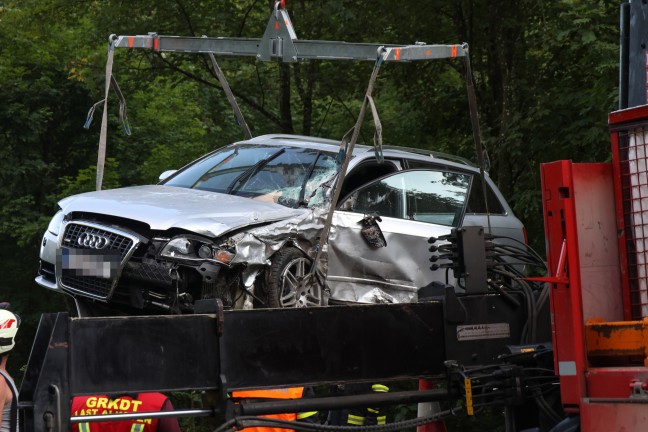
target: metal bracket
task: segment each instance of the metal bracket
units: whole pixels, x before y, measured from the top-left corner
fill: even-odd
[[[279,58],[284,62],[297,62],[297,52],[294,42],[297,38],[289,16],[286,10],[281,7],[281,2],[275,2],[274,12],[270,17],[265,31],[260,43],[257,58],[262,61],[267,61],[273,58]]]
[[[648,400],[648,392],[646,391],[648,388],[648,382],[636,380],[630,383],[631,393],[630,398],[635,399]]]
[[[566,270],[568,255],[567,239],[563,239],[555,276],[522,278],[524,279],[522,280],[551,283],[556,284],[569,284],[568,272]]]

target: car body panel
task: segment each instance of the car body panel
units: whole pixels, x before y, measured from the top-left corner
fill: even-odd
[[[160,185],[145,185],[86,193],[61,200],[60,205],[65,213],[84,212],[91,212],[144,222],[153,230],[162,231],[177,228],[213,237],[222,235],[232,230],[250,225],[286,219],[304,213],[302,209],[291,209],[277,204],[214,192]]]
[[[328,246],[328,264],[327,285],[331,292],[331,299],[347,302],[374,303],[396,303],[417,301],[418,289],[434,281],[445,281],[445,272],[435,272],[430,270],[428,238],[449,234],[449,227],[422,222],[385,217],[378,223],[386,241],[386,246],[377,248],[370,246],[363,238],[361,234],[363,214],[343,211],[336,211]]]

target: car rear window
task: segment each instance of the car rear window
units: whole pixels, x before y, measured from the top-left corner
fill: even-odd
[[[506,214],[505,210],[497,196],[489,184],[487,188],[488,212],[485,203],[481,179],[479,176],[471,174],[473,178],[469,198],[467,205],[466,213],[475,214],[484,214],[488,213],[493,214]],[[407,163],[408,168],[419,168],[438,169],[442,165],[428,163],[424,161],[414,160],[409,160],[408,158]]]
[[[493,214],[504,214],[506,213],[501,203],[490,186],[487,187],[488,209],[486,208],[481,178],[475,175],[471,187],[470,194],[467,206],[467,213],[476,214],[484,214],[488,213]]]

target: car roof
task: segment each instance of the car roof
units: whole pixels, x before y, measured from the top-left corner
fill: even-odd
[[[254,144],[281,145],[310,148],[330,152],[338,152],[340,145],[340,141],[324,138],[308,136],[287,134],[266,134],[244,141],[239,142],[236,144]],[[389,156],[429,161],[430,159],[441,160],[445,164],[464,168],[468,167],[474,169],[478,166],[463,157],[425,149],[387,145],[383,145],[383,154]],[[374,151],[374,147],[361,144],[355,144],[353,154],[356,156]]]

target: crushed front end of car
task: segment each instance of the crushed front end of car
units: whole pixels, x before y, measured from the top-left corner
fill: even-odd
[[[255,284],[258,274],[268,265],[270,257],[287,243],[307,254],[312,247],[323,222],[322,210],[292,209],[280,205],[233,196],[165,186],[143,186],[83,194],[65,199],[60,204],[61,208],[48,227],[41,244],[41,264],[37,281],[41,286],[66,293],[75,297],[110,304],[114,309],[163,310],[170,312],[191,312],[198,300],[220,298],[226,307],[252,307],[252,302],[264,303],[263,292]]]

